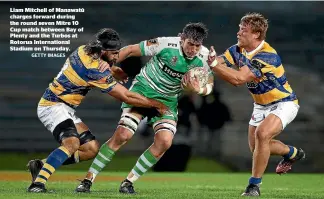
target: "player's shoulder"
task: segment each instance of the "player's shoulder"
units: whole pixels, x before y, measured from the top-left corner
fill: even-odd
[[[158,41],[159,45],[161,45],[166,48],[179,48],[180,46],[180,37],[158,37],[157,39],[157,43]]]
[[[227,52],[228,51],[232,54],[238,53],[241,54],[243,53],[243,48],[239,47],[238,44],[235,44],[227,48]]]
[[[265,42],[263,48],[254,55],[252,59],[257,59],[262,61],[268,64],[276,66],[280,66],[281,64],[281,59],[277,52],[276,51],[269,43]]]
[[[79,60],[75,60],[77,61],[81,61],[85,68],[88,69],[98,69],[99,65],[99,59],[95,59],[86,53],[85,46],[86,45],[82,45],[77,48],[77,52],[78,54]]]
[[[180,42],[181,38],[179,37],[175,37],[164,36],[156,38],[161,42]]]
[[[265,42],[262,49],[261,48],[261,52],[266,53],[278,54],[277,53],[277,52],[269,43]]]
[[[198,58],[201,59],[208,59],[209,49],[207,47],[203,46],[201,46],[201,48],[197,55]]]
[[[203,46],[201,46],[200,53],[203,55],[207,55],[207,57],[209,53],[209,49],[207,47]]]

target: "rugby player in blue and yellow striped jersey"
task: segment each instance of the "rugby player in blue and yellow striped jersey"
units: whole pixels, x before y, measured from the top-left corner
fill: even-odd
[[[42,97],[38,105],[37,111],[39,119],[44,125],[53,135],[55,139],[61,146],[54,150],[47,158],[45,164],[40,160],[34,160],[29,162],[28,166],[32,175],[33,181],[27,190],[30,192],[46,192],[45,184],[54,171],[63,164],[72,164],[80,161],[94,158],[97,154],[99,150],[99,143],[95,140],[95,136],[91,133],[89,129],[75,114],[75,110],[80,104],[90,90],[94,88],[99,88],[103,93],[107,93],[113,97],[121,101],[132,104],[135,106],[157,109],[163,115],[168,108],[160,102],[147,98],[139,94],[129,91],[124,87],[116,82],[110,70],[100,71],[98,66],[102,67],[102,63],[111,65],[115,63],[119,56],[119,52],[121,45],[120,39],[118,34],[115,30],[107,28],[101,30],[96,35],[96,39],[85,45],[79,47],[69,56],[60,72],[49,85]]]
[[[211,47],[208,63],[211,68],[216,74],[226,81],[236,86],[246,84],[251,94],[254,101],[254,108],[249,125],[248,136],[250,149],[253,154],[253,160],[252,175],[243,196],[259,196],[260,192],[259,187],[262,177],[267,166],[270,155],[280,155],[284,157],[277,167],[276,172],[280,174],[285,173],[290,170],[293,163],[305,157],[304,151],[291,146],[286,145],[280,141],[273,139],[276,136],[296,117],[299,107],[296,95],[289,84],[285,75],[285,71],[280,58],[276,51],[265,41],[266,34],[268,27],[268,23],[264,16],[258,13],[249,13],[241,18],[237,35],[238,43],[230,47],[221,56],[217,56],[213,47]],[[233,66],[237,66],[238,70],[231,68]]]

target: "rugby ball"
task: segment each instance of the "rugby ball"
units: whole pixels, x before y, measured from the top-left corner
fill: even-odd
[[[189,85],[185,85],[184,79],[186,78],[184,77],[190,78],[192,79],[196,77],[198,79],[199,85],[200,88],[204,88],[208,82],[208,70],[207,72],[206,68],[200,67],[194,67],[185,73],[182,79],[181,83],[181,87],[186,90],[186,87]]]

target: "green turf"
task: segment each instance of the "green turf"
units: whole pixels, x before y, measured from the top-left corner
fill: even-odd
[[[34,153],[29,154],[13,153],[0,153],[0,159],[2,160],[0,166],[0,170],[26,170],[26,165],[29,160],[37,158],[40,159],[49,155],[45,153],[32,154]],[[220,164],[215,161],[209,159],[198,157],[194,157],[190,159],[190,160],[187,166],[187,170],[185,171],[192,172],[227,172],[231,170],[225,166]],[[135,164],[140,154],[137,156],[133,156],[120,154],[116,154],[114,157],[112,162],[106,167],[111,171],[130,171]],[[61,167],[60,170],[71,170],[76,171],[74,170],[86,171],[89,167],[93,161],[85,161],[87,162],[82,162],[78,164],[73,165],[69,165]]]
[[[72,192],[79,183],[76,181],[65,182],[53,181],[49,181],[47,185],[47,189],[55,193],[41,194],[36,194],[26,193],[26,188],[30,183],[27,181],[8,182],[0,181],[0,198],[7,199],[18,199],[16,198],[33,199],[62,198],[66,199],[99,198],[148,198],[187,199],[196,198],[201,199],[222,198],[238,198],[245,187],[250,174],[236,174],[230,173],[226,174],[198,173],[148,173],[135,183],[135,190],[139,193],[134,196],[126,196],[118,193],[118,187],[121,180],[99,181],[93,185],[92,193],[88,194],[76,194]],[[324,175],[316,174],[291,174],[280,176],[273,174],[266,174],[263,179],[263,183],[261,187],[262,198],[289,198],[293,199],[324,198],[324,188],[323,183],[324,179]],[[55,175],[67,176],[70,175],[84,175],[84,173],[76,172],[66,172],[58,171]],[[124,177],[127,173],[124,172],[120,173],[101,173],[101,176],[113,176]]]

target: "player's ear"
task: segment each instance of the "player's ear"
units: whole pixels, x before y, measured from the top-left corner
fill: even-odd
[[[261,33],[260,32],[256,32],[255,34],[254,32],[254,37],[255,39],[259,39],[261,35]]]

